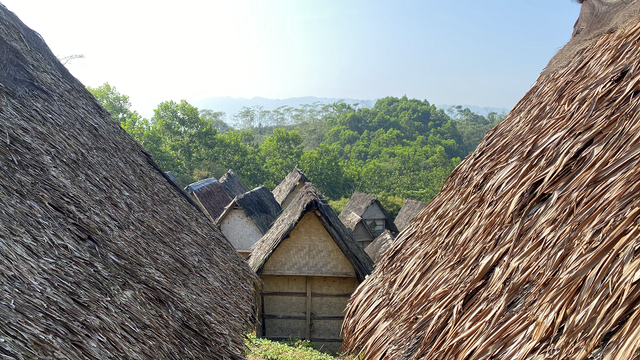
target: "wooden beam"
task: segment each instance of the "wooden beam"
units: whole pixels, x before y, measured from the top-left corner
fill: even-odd
[[[278,315],[266,314],[262,314],[261,317],[263,319],[287,319],[300,320],[304,320],[308,319],[306,315]],[[311,316],[311,320],[343,320],[345,316]]]
[[[311,333],[311,306],[312,294],[311,290],[312,284],[312,278],[308,276],[306,278],[306,290],[307,288],[306,297],[306,314],[305,335],[305,339],[308,339],[307,340],[311,338],[310,331]]]
[[[286,296],[297,297],[306,297],[308,293],[304,292],[262,292],[262,296],[281,296],[288,297]],[[311,293],[312,297],[337,297],[350,298],[352,294],[350,293]]]

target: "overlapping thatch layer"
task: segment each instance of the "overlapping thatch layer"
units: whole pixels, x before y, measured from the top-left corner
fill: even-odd
[[[451,175],[438,196],[434,198],[380,260],[374,273],[362,284],[352,298],[345,322],[345,347],[350,351],[363,350],[367,359],[639,359],[640,340],[640,23],[597,38],[564,67],[543,74],[507,117]]]
[[[227,173],[220,178],[219,181],[223,186],[225,190],[231,198],[234,198],[243,194],[244,194],[250,190],[244,185],[236,174],[230,169]]]
[[[159,169],[148,153],[119,127],[85,89],[58,61],[38,34],[29,29],[0,3],[0,358],[10,359],[242,359],[243,326],[250,316],[254,277],[248,266],[207,219],[189,202],[189,197]]]

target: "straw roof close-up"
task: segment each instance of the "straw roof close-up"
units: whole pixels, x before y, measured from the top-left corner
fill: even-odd
[[[385,223],[385,228],[396,234],[398,233],[396,226],[391,220],[386,210],[375,195],[371,195],[355,191],[348,202],[340,213],[339,218],[349,229],[354,230],[358,222],[355,220],[359,217],[362,218],[368,208],[374,204],[378,205],[386,217]]]
[[[301,170],[295,167],[272,192],[277,202],[282,206],[289,195],[293,192],[300,182],[309,182],[308,178],[304,174]]]
[[[5,359],[243,359],[243,328],[250,319],[255,275],[221,234],[156,164],[147,151],[123,130],[56,58],[41,37],[0,3],[0,219],[0,358]]]
[[[254,245],[252,254],[248,261],[249,266],[260,276],[263,267],[281,242],[286,239],[288,235],[307,212],[314,211],[327,231],[346,257],[354,267],[358,281],[362,281],[373,270],[373,263],[363,249],[358,245],[330,207],[324,200],[319,192],[311,183],[307,183],[302,188],[290,205],[284,210],[266,234]]]
[[[415,217],[427,204],[423,202],[415,200],[410,199],[406,199],[403,206],[394,220],[394,223],[398,229],[400,231],[404,230]]]
[[[545,71],[504,120],[484,137],[478,148],[455,169],[436,196],[384,254],[373,272],[351,298],[344,324],[345,350],[352,352],[363,351],[362,359],[640,359],[640,30],[638,12],[633,20],[596,36],[561,67],[554,59],[555,70]],[[638,8],[638,1],[585,1],[578,25],[588,30],[593,5],[620,4]]]
[[[220,178],[219,181],[223,186],[225,190],[232,199],[243,194],[250,190],[244,185],[236,174],[231,169]]]
[[[282,210],[280,206],[275,200],[272,193],[263,186],[257,188],[238,196],[227,206],[225,210],[220,216],[217,221],[219,223],[234,206],[241,206],[246,215],[252,219],[262,234],[265,234],[269,229]]]

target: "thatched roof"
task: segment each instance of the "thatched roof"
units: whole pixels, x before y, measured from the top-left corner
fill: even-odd
[[[355,191],[352,196],[339,215],[340,220],[352,231],[354,230],[358,222],[357,219],[362,217],[368,208],[373,204],[377,204],[384,214],[386,218],[385,228],[396,234],[399,232],[396,226],[390,219],[389,215],[375,195],[370,195],[356,191]]]
[[[220,178],[219,181],[223,186],[225,190],[232,199],[243,194],[250,190],[242,183],[237,175],[230,169],[227,173]]]
[[[288,235],[307,212],[314,211],[335,242],[354,267],[358,280],[362,281],[372,271],[373,263],[368,256],[355,241],[330,207],[326,203],[319,192],[311,183],[307,183],[292,202],[281,214],[271,228],[254,246],[252,254],[248,261],[250,267],[259,275],[270,256]]]
[[[639,282],[640,276],[640,114],[640,22],[633,25],[596,39],[561,69],[543,74],[500,125],[488,133],[477,149],[452,173],[439,193],[385,253],[374,271],[352,296],[344,325],[346,349],[365,351],[364,359],[638,359],[640,346]]]
[[[189,193],[195,194],[198,200],[206,210],[213,220],[217,219],[223,212],[225,208],[233,199],[227,192],[222,184],[215,178],[208,178],[189,185],[184,189]]]
[[[404,204],[395,219],[394,223],[398,229],[400,231],[404,230],[418,213],[425,207],[426,207],[427,203],[422,202],[415,200],[410,199],[406,199]]]
[[[297,185],[301,182],[309,182],[308,178],[304,174],[301,170],[295,167],[285,178],[272,192],[277,202],[282,205],[287,198],[295,189]]]
[[[372,241],[365,249],[365,251],[373,261],[375,263],[379,260],[382,255],[389,249],[393,242],[395,238],[394,234],[389,231],[390,230],[386,230]]]
[[[263,186],[262,186],[234,198],[232,202],[227,206],[225,210],[220,216],[217,221],[219,224],[229,211],[231,211],[235,205],[242,206],[244,213],[252,219],[262,234],[265,234],[269,229],[282,210],[280,206],[275,200],[272,193]]]
[[[188,200],[188,196],[173,184],[145,150],[123,130],[56,58],[39,35],[27,27],[0,3],[0,183],[0,358],[12,359],[243,359],[243,326],[250,317],[255,275],[216,229]]]
[[[173,182],[174,182],[177,187],[181,187],[181,185],[179,181],[175,175],[170,171],[166,171],[165,173],[169,179]]]

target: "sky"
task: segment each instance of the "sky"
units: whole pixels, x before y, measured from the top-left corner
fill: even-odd
[[[217,96],[280,98],[311,96],[337,98],[369,99],[404,95],[438,104],[459,104],[511,108],[533,84],[550,59],[569,39],[581,6],[572,0],[450,0],[446,1],[308,0],[245,0],[222,1],[211,0],[153,1],[131,0],[0,0],[26,24],[40,33],[57,57],[81,54],[86,58],[73,60],[66,67],[86,86],[97,87],[107,82],[131,98],[133,109],[148,117],[162,100],[191,101]]]

